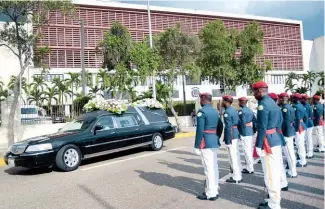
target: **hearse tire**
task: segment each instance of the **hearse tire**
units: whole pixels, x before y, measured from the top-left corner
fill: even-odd
[[[152,145],[151,143],[150,148],[154,151],[158,151],[162,149],[163,145],[163,136],[159,133],[155,133],[152,138]]]
[[[81,162],[82,155],[80,150],[77,146],[73,145],[65,145],[65,146],[61,148],[58,152],[56,156],[56,165],[59,169],[63,171],[68,172],[75,170],[78,168]]]

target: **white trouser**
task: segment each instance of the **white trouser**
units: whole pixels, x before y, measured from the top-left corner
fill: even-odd
[[[206,177],[206,183],[205,192],[208,198],[215,197],[218,195],[219,183],[219,172],[217,158],[217,149],[215,148],[211,148],[206,149],[201,149],[201,154],[202,164],[204,168],[204,172]]]
[[[228,148],[228,155],[231,167],[232,167],[233,173],[232,178],[237,181],[242,180],[242,172],[241,174],[242,169],[240,157],[239,146],[239,139],[233,139],[232,142],[231,147]]]
[[[299,132],[296,132],[296,142],[298,149],[298,153],[300,160],[298,161],[301,165],[305,165],[307,163],[306,158],[305,140],[305,131],[304,131],[299,134]]]
[[[283,159],[282,152],[281,153],[281,170],[280,183],[280,187],[283,188],[288,186],[288,184],[286,175],[286,171],[283,163]],[[284,148],[286,147],[282,147],[282,149]]]
[[[324,137],[323,132],[323,128],[325,127],[321,126],[315,126],[316,130],[316,134],[318,141],[319,146],[319,150],[324,151],[325,149]]]
[[[254,170],[253,150],[253,136],[241,136],[241,140],[244,151],[246,163],[246,168],[249,172],[253,172]]]
[[[280,195],[281,191],[281,172],[283,165],[282,153],[281,146],[276,146],[271,148],[272,152],[272,154],[267,154],[263,157],[261,157],[262,166],[264,174],[264,178],[265,184],[268,190],[268,192],[270,199],[268,199],[268,206],[273,209],[281,209],[280,205],[281,197]]]
[[[314,147],[312,135],[313,127],[309,127],[311,128],[307,128],[305,135],[305,138],[307,146],[307,156],[309,157],[313,156],[313,151]]]
[[[293,176],[297,176],[296,165],[296,158],[294,149],[294,145],[293,140],[294,140],[294,136],[290,137],[284,137],[284,138],[286,142],[286,146],[282,147],[284,153],[286,157],[289,167],[289,172],[288,170],[289,175]]]

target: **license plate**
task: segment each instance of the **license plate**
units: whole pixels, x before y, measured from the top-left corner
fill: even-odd
[[[8,158],[8,166],[11,167],[15,167],[15,159],[11,158]]]

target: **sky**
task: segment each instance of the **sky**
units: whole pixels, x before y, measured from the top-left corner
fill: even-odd
[[[204,1],[192,0],[188,1],[184,0],[174,0],[162,1],[150,0],[150,5],[157,6],[171,7],[189,9],[193,9],[210,11],[223,12],[242,14],[246,14],[270,17],[274,17],[281,18],[299,20],[303,21],[304,39],[306,40],[310,40],[324,35],[324,1],[266,1],[268,0],[262,1],[230,1],[214,0]],[[147,4],[147,1],[120,0],[124,3],[143,4]]]

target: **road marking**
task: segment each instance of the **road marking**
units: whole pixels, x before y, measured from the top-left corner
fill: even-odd
[[[139,156],[129,158],[115,161],[99,165],[86,168],[82,169],[81,170],[81,171],[85,171],[100,167],[106,166],[118,163],[127,161],[136,159],[150,156],[164,153],[171,151],[183,149],[188,148],[185,146],[183,147],[182,147],[166,150],[161,151],[153,153],[141,155]]]
[[[0,167],[2,167],[6,165],[3,157],[0,156]]]
[[[186,133],[177,133],[175,137],[175,139],[189,137],[194,137],[195,136],[195,132],[190,132]]]

